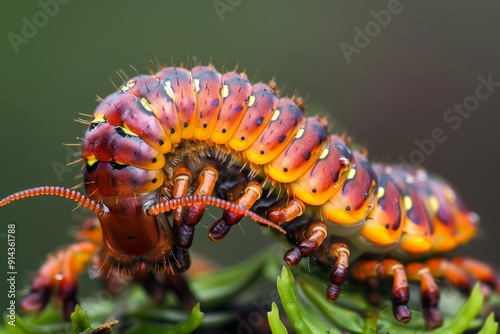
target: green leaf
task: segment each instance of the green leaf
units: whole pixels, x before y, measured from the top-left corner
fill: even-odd
[[[268,322],[270,326],[271,330],[273,334],[288,334],[288,332],[281,320],[279,310],[277,305],[273,302],[272,305],[272,309],[268,314]]]
[[[363,334],[375,334],[379,331],[377,329],[378,315],[374,312],[367,312],[365,316],[365,320],[364,327],[362,331]]]
[[[142,320],[138,318],[131,329],[127,330],[127,333],[134,334],[140,334],[144,333],[153,334],[188,334],[192,332],[199,327],[202,322],[203,318],[203,314],[200,310],[200,304],[197,304],[192,310],[188,318],[184,321],[174,326],[165,326],[165,324],[158,322],[149,322]]]
[[[300,299],[299,299],[297,290],[291,269],[287,267],[283,267],[281,275],[277,280],[278,291],[282,302],[283,307],[292,326],[298,334],[304,334],[327,333],[335,334],[336,333],[341,334],[338,330],[332,328],[329,324],[324,321],[318,321],[317,317],[314,321],[307,315]]]
[[[24,321],[19,315],[15,315],[15,321],[13,321],[9,318],[5,317],[6,327],[7,332],[10,334],[34,334],[41,333],[41,332],[31,326]],[[8,323],[11,322],[11,324]]]
[[[373,307],[372,307],[365,296],[358,290],[352,288],[351,285],[344,284],[342,288],[342,293],[338,300],[333,304],[344,306],[348,308],[362,311],[367,312],[371,311]],[[311,285],[324,288],[330,283],[323,279],[311,274],[307,274],[304,278],[304,272],[297,272],[295,275],[306,281]],[[348,296],[345,298],[342,296]]]
[[[191,285],[196,295],[204,306],[211,306],[219,304],[231,299],[249,287],[259,276],[269,256],[269,250],[258,254],[245,261],[231,267],[226,268],[213,273],[193,278]]]
[[[439,328],[429,332],[435,334],[452,334],[461,333],[467,330],[470,324],[480,312],[483,304],[484,298],[481,291],[479,282],[474,287],[470,296],[466,303],[462,306],[454,318],[445,322],[443,326]]]
[[[498,331],[498,324],[495,320],[495,316],[493,312],[491,313],[490,313],[481,329],[478,333],[479,334],[496,334]]]
[[[5,325],[0,325],[0,333],[17,334],[45,334],[68,333],[73,325],[73,333],[98,334],[110,333],[114,322],[103,324],[112,314],[121,321],[114,332],[127,333],[187,333],[197,330],[211,329],[215,331],[234,321],[238,315],[233,303],[227,302],[238,298],[238,305],[251,305],[254,301],[254,294],[245,293],[257,280],[279,277],[277,282],[281,303],[273,304],[267,315],[270,328],[274,333],[288,333],[284,322],[298,333],[339,333],[343,331],[366,334],[381,333],[387,334],[418,333],[461,333],[467,330],[479,331],[480,334],[497,333],[498,326],[491,314],[485,322],[478,316],[483,303],[483,297],[477,286],[467,299],[455,289],[442,288],[440,308],[445,319],[444,326],[433,331],[426,331],[418,302],[419,287],[415,284],[411,287],[413,320],[407,324],[398,323],[391,313],[389,294],[377,309],[368,303],[363,285],[346,283],[338,302],[329,303],[324,296],[324,290],[328,283],[326,274],[321,276],[298,270],[294,273],[288,268],[284,268],[274,246],[235,266],[193,278],[191,282],[195,295],[201,298],[201,308],[205,310],[205,314],[201,314],[199,304],[190,312],[180,311],[174,298],[169,298],[163,305],[154,305],[140,286],[136,285],[127,288],[115,298],[100,298],[92,297],[82,298],[82,307],[78,306],[73,315],[71,323],[64,322],[61,315],[61,310],[49,305],[40,315],[31,314],[16,317],[16,326],[7,325],[9,319],[5,317]],[[493,294],[488,303],[490,307],[500,306],[499,294]],[[209,307],[217,307],[211,311]]]
[[[89,331],[91,330],[90,322],[89,321],[87,315],[83,309],[78,305],[76,305],[74,312],[70,315],[71,321],[71,329],[74,334],[78,334],[82,332]]]
[[[318,288],[318,285],[311,284],[308,280],[300,279],[298,281],[305,295],[308,299],[311,302],[320,310],[325,317],[338,327],[349,332],[356,333],[361,333],[364,326],[364,321],[358,313],[342,307],[335,303],[329,302],[325,297],[324,291]]]

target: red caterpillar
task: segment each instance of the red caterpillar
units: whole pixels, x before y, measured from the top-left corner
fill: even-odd
[[[98,214],[102,234],[49,260],[39,273],[23,306],[29,310],[40,310],[46,305],[53,285],[53,271],[75,254],[85,254],[77,264],[64,266],[60,294],[67,316],[75,303],[77,275],[92,258],[100,273],[128,275],[144,283],[152,280],[151,273],[162,273],[171,285],[191,298],[176,273],[189,268],[189,253],[195,230],[208,204],[227,209],[209,229],[210,240],[220,241],[243,216],[249,216],[256,221],[284,232],[295,244],[283,257],[291,267],[305,257],[313,255],[320,261],[331,266],[330,284],[325,295],[332,301],[336,300],[346,277],[351,252],[356,251],[358,258],[348,270],[356,280],[393,278],[392,301],[395,318],[403,322],[410,322],[408,280],[420,281],[424,317],[429,328],[441,326],[442,318],[438,310],[439,290],[433,278],[444,278],[454,285],[470,289],[474,278],[497,290],[499,286],[496,275],[490,267],[470,259],[448,260],[433,257],[466,242],[475,234],[478,216],[468,211],[455,191],[444,181],[421,170],[394,165],[371,165],[363,153],[351,150],[343,137],[328,134],[326,120],[303,115],[301,101],[278,97],[275,87],[260,83],[252,85],[243,73],[231,72],[222,75],[212,67],[198,66],[191,70],[169,67],[151,75],[140,75],[128,81],[116,92],[103,99],[95,111],[83,141],[84,180],[88,198],[72,190],[56,187],[41,187],[13,194],[0,202],[0,207],[22,197],[51,194],[71,198]],[[285,191],[265,199],[261,197],[265,187]],[[164,215],[173,209],[172,224]]]

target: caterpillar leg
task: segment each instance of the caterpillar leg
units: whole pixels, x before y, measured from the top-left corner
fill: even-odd
[[[349,264],[349,250],[346,244],[340,243],[333,243],[330,247],[330,243],[324,243],[328,233],[326,225],[322,222],[306,223],[293,232],[293,236],[297,244],[286,252],[283,257],[284,261],[291,267],[297,265],[303,258],[311,255],[316,252],[318,257],[327,264],[335,263],[332,267],[330,278],[331,283],[327,290],[327,297],[331,302],[337,299],[341,290],[341,285],[344,281],[347,273],[347,268]],[[301,200],[293,199],[284,207],[271,207],[267,213],[267,218],[275,223],[282,224],[288,222],[302,215],[305,209],[305,205]]]
[[[176,242],[176,246],[174,252],[178,268],[181,272],[189,267],[189,256],[186,250],[191,247],[194,236],[195,227],[200,221],[206,208],[206,204],[196,204],[187,208],[183,214],[182,221],[180,220],[181,210],[176,211],[177,217],[174,217],[174,226],[173,231]],[[206,167],[200,172],[199,179],[199,184],[193,195],[211,195],[215,187],[218,176],[218,172],[213,167]],[[190,173],[185,168],[181,168],[176,175],[174,182],[174,186],[175,196],[184,197],[187,195],[187,189],[189,185],[190,177]]]
[[[347,269],[349,265],[349,259],[350,253],[349,249],[347,245],[342,243],[333,243],[329,248],[328,252],[330,257],[336,257],[336,260],[332,266],[330,274],[330,284],[327,289],[326,293],[326,297],[329,301],[333,302],[339,297],[341,290],[341,286],[345,280],[347,275]]]
[[[500,292],[500,279],[494,269],[490,266],[480,261],[473,259],[465,257],[460,257],[452,260],[452,263],[457,266],[464,269],[469,275],[483,283],[484,283],[497,292]]]
[[[391,292],[391,297],[393,309],[393,314],[398,321],[406,323],[411,320],[411,313],[407,304],[409,300],[409,286],[404,266],[398,261],[391,259],[385,259],[380,261],[374,260],[357,260],[352,267],[351,272],[354,278],[360,281],[365,281],[371,278],[385,279],[393,277],[393,284]]]
[[[271,207],[267,215],[267,219],[278,224],[282,224],[290,221],[297,217],[301,216],[305,209],[305,204],[301,201],[296,199],[292,199],[284,208],[276,207]]]
[[[68,320],[77,302],[76,298],[78,277],[87,267],[93,255],[99,247],[102,241],[102,233],[99,223],[97,219],[86,219],[81,230],[76,233],[76,238],[81,240],[64,248],[53,254],[49,254],[46,261],[38,271],[31,285],[28,293],[21,303],[21,310],[24,312],[39,312],[43,310],[48,303],[52,294],[55,293],[57,297],[63,304],[63,316]]]
[[[468,295],[471,291],[476,281],[480,282],[483,294],[486,298],[489,296],[492,289],[497,292],[500,291],[500,281],[494,270],[489,266],[479,261],[468,258],[461,257],[450,261],[450,260],[439,258],[431,259],[426,262],[427,266],[430,268],[432,275],[436,278],[442,278],[463,292]]]
[[[474,281],[465,269],[455,264],[451,261],[446,259],[440,258],[433,258],[426,261],[425,263],[430,270],[431,273],[434,278],[443,278],[451,284],[463,292],[467,294],[471,292],[474,285]]]
[[[174,175],[174,184],[172,194],[172,198],[181,198],[187,196],[191,182],[191,172],[186,168],[178,168]],[[189,268],[191,263],[189,253],[187,249],[180,248],[175,245],[172,251],[174,260],[179,272],[183,272]],[[183,224],[183,216],[186,208],[180,207],[173,211],[173,230],[176,241],[180,238],[178,233],[181,233]]]
[[[433,278],[443,278],[459,289],[468,294],[471,290],[476,280],[497,291],[499,290],[499,280],[497,275],[491,267],[479,261],[468,258],[462,257],[451,260],[436,258],[428,260],[424,263],[414,262],[407,265],[406,270],[409,280],[421,281],[421,300],[424,317],[427,327],[431,329],[438,327],[442,324],[442,317],[437,308],[439,300],[439,290]]]
[[[306,224],[302,226],[294,232],[295,239],[297,240],[296,245],[286,252],[283,258],[286,263],[291,267],[292,267],[299,263],[302,258],[309,256],[315,252],[320,247],[327,235],[327,228],[325,224],[321,222],[312,223]]]
[[[332,265],[330,276],[330,283],[326,292],[326,298],[330,301],[335,301],[341,293],[341,284],[345,281],[347,274],[347,269],[349,265],[349,259],[350,251],[346,244],[338,242],[324,242],[327,235],[327,229],[326,224],[319,222],[304,225],[295,232],[295,237],[297,241],[296,246],[287,251],[282,259],[290,266],[298,264],[303,257],[309,256],[318,250],[317,254],[321,261]]]
[[[231,228],[233,226],[239,222],[243,217],[243,215],[226,210],[222,213],[222,218],[218,219],[215,223],[214,222],[208,230],[208,235],[211,240],[215,242],[221,241],[227,234]],[[235,201],[235,205],[236,204],[245,209],[250,209],[257,201],[262,195],[262,187],[259,183],[255,182],[250,182],[245,188],[242,196]]]
[[[406,272],[410,281],[420,281],[420,295],[424,318],[427,329],[433,329],[441,326],[443,322],[442,313],[438,310],[438,306],[440,297],[439,289],[429,269],[425,264],[418,262],[413,262],[406,265]]]
[[[56,254],[48,256],[47,260],[38,272],[31,286],[28,294],[23,300],[21,304],[22,311],[27,312],[39,312],[45,308],[49,301],[52,291],[56,293],[58,298],[62,301],[64,318],[68,321],[77,303],[76,297],[78,276],[86,269],[88,264],[98,245],[90,241],[81,241],[58,251]]]

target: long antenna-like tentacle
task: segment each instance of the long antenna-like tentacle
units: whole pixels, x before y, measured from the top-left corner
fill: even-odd
[[[196,204],[203,204],[215,206],[229,211],[247,216],[257,222],[275,229],[286,235],[286,231],[278,225],[270,221],[247,209],[243,208],[232,202],[226,201],[222,199],[210,196],[202,195],[194,195],[190,196],[170,199],[150,206],[146,209],[147,214],[152,215],[157,215],[174,209],[179,207],[195,205]]]
[[[28,197],[31,197],[47,195],[51,195],[68,198],[77,202],[82,206],[101,216],[105,214],[109,211],[108,207],[89,198],[77,191],[72,189],[56,186],[43,186],[20,191],[15,193],[5,198],[0,201],[0,207],[4,206],[14,201]]]

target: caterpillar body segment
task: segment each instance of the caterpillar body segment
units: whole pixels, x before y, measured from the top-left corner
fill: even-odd
[[[317,162],[319,156],[325,147],[329,142],[329,136],[326,130],[316,117],[312,118],[307,118],[305,124],[301,126],[286,149],[268,164],[264,168],[266,175],[271,179],[278,182],[288,183],[296,181],[302,175]]]
[[[475,224],[469,212],[452,203],[458,196],[446,183],[425,175],[428,181],[419,181],[418,177],[426,171],[405,171],[400,167],[371,165],[360,152],[351,153],[347,144],[339,137],[327,133],[324,122],[314,117],[306,118],[295,102],[286,98],[278,99],[269,86],[259,83],[252,86],[244,75],[232,72],[221,75],[211,67],[198,66],[191,71],[179,68],[165,68],[153,76],[139,76],[128,81],[121,89],[104,100],[96,110],[84,142],[83,153],[87,164],[85,174],[88,191],[95,198],[102,196],[126,196],[156,190],[168,182],[164,169],[169,163],[163,156],[166,152],[162,147],[183,151],[190,141],[199,144],[201,160],[207,150],[214,147],[225,154],[233,157],[243,164],[248,164],[272,183],[291,189],[290,196],[313,206],[321,206],[321,214],[334,224],[353,230],[352,226],[359,226],[362,239],[368,239],[370,246],[398,244],[402,251],[409,253],[442,252],[466,241],[474,234]],[[378,187],[379,179],[385,183]],[[441,234],[433,233],[436,227]],[[93,176],[99,174],[99,182]],[[440,245],[433,245],[435,239]]]
[[[365,222],[360,230],[360,235],[364,238],[373,242],[379,245],[395,245],[402,235],[404,226],[403,222],[405,211],[403,204],[403,200],[399,189],[389,174],[381,173],[377,175],[378,186],[373,203],[373,208],[366,218]]]
[[[344,183],[349,173],[345,172],[350,170],[353,159],[351,150],[341,138],[336,135],[331,135],[327,141],[327,143],[321,152],[317,161],[294,182],[292,184],[292,189],[294,196],[301,199],[309,204],[317,206],[326,203],[340,188]]]
[[[359,152],[354,152],[353,155],[352,167],[349,171],[347,177],[342,186],[322,207],[322,212],[325,217],[335,224],[340,225],[344,225],[349,228],[353,225],[357,226],[361,226],[364,219],[373,206],[373,199],[377,185],[377,177],[368,161],[366,157]]]
[[[235,132],[227,144],[233,150],[240,152],[246,152],[249,148],[257,139],[265,127],[266,127],[273,117],[280,101],[269,86],[263,83],[258,83],[253,85],[253,92],[249,99],[247,110],[244,117],[238,126]]]
[[[442,277],[450,281],[454,273],[460,273],[462,283],[472,277],[498,290],[500,285],[496,274],[487,266],[468,260],[457,264],[440,259],[436,262],[421,262],[427,258],[450,251],[474,236],[479,218],[466,208],[456,191],[446,182],[422,169],[398,165],[371,164],[363,152],[352,150],[345,137],[328,133],[328,123],[322,118],[304,116],[302,100],[278,97],[275,83],[250,83],[246,75],[235,71],[221,74],[211,66],[198,66],[190,70],[170,66],[150,75],[139,75],[129,80],[97,106],[82,143],[84,182],[88,198],[60,188],[56,194],[87,202],[85,206],[99,213],[102,240],[95,243],[95,262],[99,264],[98,275],[103,272],[134,277],[145,286],[158,284],[165,291],[167,280],[192,301],[183,281],[175,278],[190,265],[189,249],[192,244],[196,226],[201,220],[208,204],[224,208],[223,215],[208,228],[208,236],[213,241],[221,241],[244,216],[286,234],[295,245],[284,255],[285,262],[292,267],[305,257],[312,256],[331,267],[330,282],[325,295],[331,302],[338,298],[352,261],[352,276],[359,281],[393,279],[392,299],[395,318],[404,322],[412,319],[407,304],[409,296],[407,278],[420,282],[424,315],[429,328],[435,328],[443,322],[438,309],[439,292],[433,279]],[[0,201],[0,207],[18,198],[49,193],[45,191],[23,191]],[[165,280],[152,284],[152,276],[164,275]],[[357,261],[350,253],[366,255]],[[73,274],[79,273],[80,267],[67,270]],[[50,283],[43,290],[46,295],[54,283]],[[45,304],[37,304],[31,310],[40,310]],[[480,270],[482,274],[473,274],[471,269]],[[49,260],[52,266],[59,261]],[[408,262],[416,263],[405,268]]]

